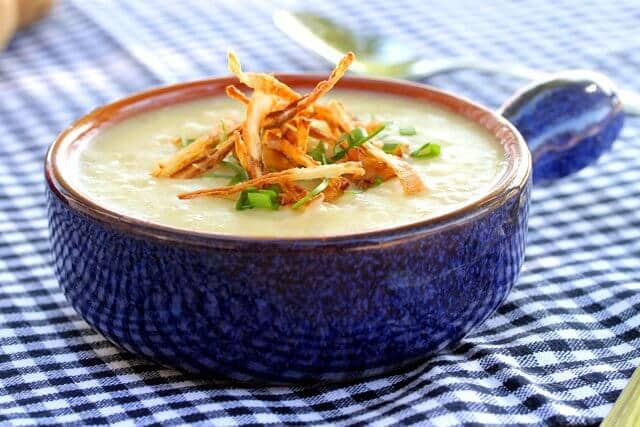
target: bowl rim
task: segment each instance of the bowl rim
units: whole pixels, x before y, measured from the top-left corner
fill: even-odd
[[[90,139],[102,128],[147,111],[194,100],[223,95],[225,86],[233,83],[242,88],[234,77],[215,77],[161,86],[138,92],[97,108],[78,119],[60,133],[50,146],[45,157],[45,176],[49,190],[70,208],[128,235],[179,245],[214,247],[223,249],[280,247],[287,249],[299,249],[321,247],[332,247],[343,249],[394,244],[399,242],[421,238],[426,233],[435,233],[487,213],[523,191],[530,181],[532,170],[531,154],[523,138],[513,125],[497,113],[466,98],[427,85],[401,80],[385,78],[345,76],[337,85],[337,89],[390,94],[430,103],[463,116],[487,130],[498,139],[505,153],[506,165],[501,175],[486,192],[453,210],[423,220],[397,226],[340,235],[300,237],[242,236],[184,229],[144,220],[112,210],[84,195],[66,180],[59,163],[73,144]],[[310,87],[327,76],[315,73],[275,73],[277,78],[294,87]]]

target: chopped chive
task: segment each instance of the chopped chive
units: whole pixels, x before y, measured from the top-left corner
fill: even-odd
[[[242,192],[236,203],[236,210],[244,210],[258,208],[264,209],[277,210],[279,206],[279,189],[270,188],[268,189],[247,189]]]
[[[408,127],[403,127],[399,128],[399,134],[403,136],[412,136],[417,134],[416,130],[414,127],[410,126]]]
[[[293,209],[298,209],[320,193],[325,190],[328,185],[329,181],[326,177],[321,183],[294,204],[292,206]]]
[[[197,138],[186,138],[183,136],[182,135],[181,140],[182,147],[185,147],[193,143]]]
[[[376,187],[381,185],[383,182],[382,178],[380,176],[376,176],[372,185],[372,187]]]
[[[319,162],[324,165],[325,164],[327,164],[326,149],[325,143],[323,141],[319,141],[317,145],[308,154],[315,160]]]
[[[249,189],[241,192],[235,206],[236,210],[242,210],[251,209],[252,207],[248,202],[248,197],[247,197]]]
[[[367,142],[377,135],[385,128],[385,124],[381,124],[378,128],[375,129],[361,140],[356,142],[356,146],[359,146]]]
[[[231,178],[228,185],[233,185],[245,181],[249,179],[249,177],[247,173],[242,166],[237,163],[230,161],[222,161],[221,163],[233,170],[236,174],[233,176],[229,178]]]
[[[431,158],[439,156],[441,152],[441,147],[439,144],[431,142],[425,144],[415,151],[411,153],[411,157],[419,159],[427,158]]]
[[[350,133],[350,140],[353,141],[359,141],[366,137],[366,132],[363,128],[355,127]]]
[[[384,152],[389,154],[393,154],[395,153],[397,148],[400,144],[401,143],[384,143],[383,147],[382,148]]]
[[[274,205],[272,201],[270,194],[265,193],[251,192],[247,194],[247,200],[250,205],[255,208],[273,209]]]
[[[340,142],[334,146],[333,158],[332,156],[329,162],[334,162],[344,157],[349,150],[360,146],[370,140],[381,132],[386,127],[383,123],[377,128],[367,135],[366,130],[359,128],[354,128],[351,132],[343,134],[337,142]],[[345,149],[340,143],[346,141],[348,146]]]
[[[334,162],[344,157],[349,149],[349,148],[346,149],[340,146],[340,144],[336,144],[334,147],[333,155],[329,160],[330,162]]]
[[[248,180],[248,178],[245,173],[245,176],[237,174],[230,178],[228,185],[234,185],[241,182]]]
[[[234,177],[234,176],[222,174],[218,174],[211,172],[209,172],[204,174],[203,173],[202,177],[213,178],[220,178],[233,179]]]

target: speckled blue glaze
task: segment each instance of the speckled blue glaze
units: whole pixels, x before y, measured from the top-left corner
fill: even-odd
[[[588,71],[567,71],[533,83],[507,102],[501,109],[503,116],[513,123],[525,139],[532,153],[534,164],[533,179],[535,184],[546,183],[573,173],[594,162],[605,152],[609,150],[623,126],[624,116],[621,103],[613,88],[612,83],[603,75]]]
[[[52,146],[46,159],[47,199],[52,252],[56,275],[68,300],[84,319],[107,338],[124,348],[168,366],[234,380],[268,382],[343,380],[380,373],[417,360],[456,342],[485,320],[502,303],[517,279],[524,258],[531,179],[531,159],[523,139],[509,123],[492,112],[454,96],[427,87],[406,82],[348,77],[340,84],[349,89],[390,93],[420,99],[450,108],[487,128],[502,141],[508,160],[505,174],[485,196],[458,211],[407,226],[346,236],[302,239],[254,239],[184,231],[150,224],[112,212],[77,193],[59,174],[59,168],[72,144],[87,142],[86,136],[110,120],[120,120],[128,114],[189,99],[220,94],[231,80],[220,78],[156,89],[96,110],[65,131]],[[277,76],[293,86],[314,84],[322,76]],[[531,124],[528,104],[516,102],[524,112],[504,112],[518,123]]]
[[[438,226],[418,227],[379,238],[350,238],[324,245],[291,244],[279,242],[211,244],[195,240],[178,245],[151,238],[139,238],[69,208],[57,193],[48,190],[49,219],[56,274],[68,300],[96,330],[126,349],[171,366],[189,371],[210,373],[223,378],[264,381],[337,380],[378,373],[427,354],[462,338],[500,305],[515,282],[523,260],[529,195],[528,188],[513,192],[439,232]]]

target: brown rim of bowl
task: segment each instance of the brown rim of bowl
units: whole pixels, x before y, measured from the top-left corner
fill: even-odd
[[[60,134],[49,148],[45,161],[45,172],[47,183],[56,196],[72,208],[100,222],[128,234],[182,245],[224,248],[277,246],[296,249],[333,246],[339,249],[386,245],[412,240],[472,218],[498,206],[525,186],[531,175],[531,156],[525,141],[513,125],[496,113],[467,99],[425,85],[399,80],[348,76],[342,79],[336,87],[341,89],[388,94],[429,102],[457,113],[475,122],[497,137],[504,149],[507,166],[488,192],[449,212],[420,221],[393,227],[355,233],[330,236],[276,238],[268,236],[237,236],[182,229],[139,219],[113,211],[93,201],[70,185],[61,172],[58,163],[72,146],[91,138],[101,127],[119,122],[136,114],[171,105],[224,94],[224,88],[229,84],[238,84],[234,77],[225,77],[206,79],[159,87],[140,92],[98,108],[79,119]],[[298,74],[278,73],[277,78],[294,87],[310,87],[327,76],[317,74]]]

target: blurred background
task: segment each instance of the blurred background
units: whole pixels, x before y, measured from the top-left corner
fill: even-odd
[[[572,68],[593,68],[631,86],[640,62],[640,33],[638,26],[640,7],[638,0],[604,1],[547,0],[525,1],[498,0],[487,2],[464,0],[426,2],[418,1],[308,1],[190,0],[178,2],[166,1],[106,1],[58,0],[46,18],[16,35],[0,58],[0,76],[3,84],[26,92],[34,109],[60,110],[48,102],[52,99],[68,98],[69,104],[61,108],[72,116],[81,110],[148,86],[226,73],[224,55],[228,49],[234,49],[249,69],[301,71],[330,69],[326,62],[303,48],[273,26],[271,14],[277,8],[314,11],[329,17],[359,33],[376,33],[396,38],[419,56],[436,60],[451,57],[479,57],[486,60],[519,64],[550,71]],[[523,81],[472,72],[458,72],[429,79],[429,83],[458,92],[490,105],[500,104]]]

